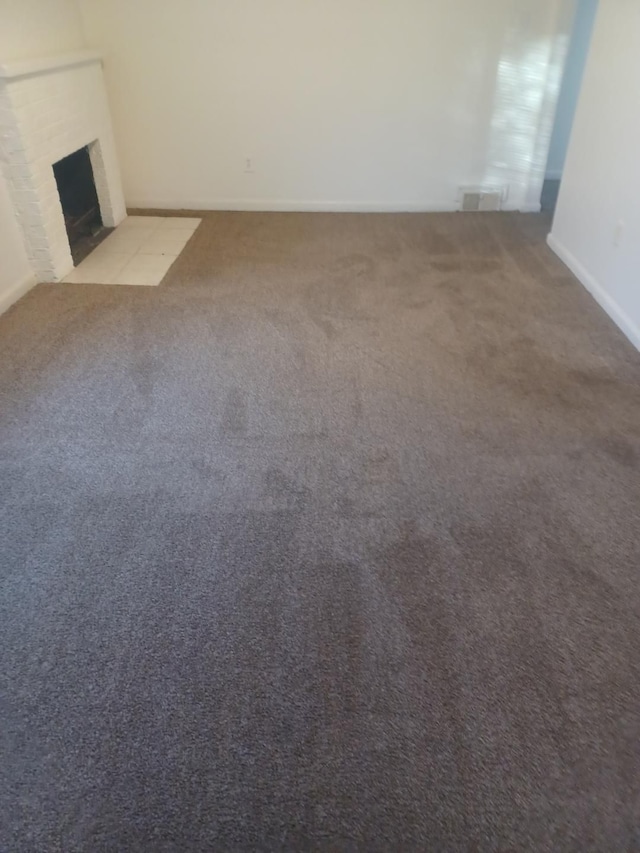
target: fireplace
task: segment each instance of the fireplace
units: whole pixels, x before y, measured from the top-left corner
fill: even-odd
[[[0,66],[0,159],[35,276],[38,281],[58,281],[64,278],[106,233],[102,226],[113,228],[125,218],[126,212],[99,54],[88,50],[76,53],[23,61]]]
[[[106,229],[103,224],[88,145],[52,164],[57,186],[73,261],[76,266],[89,254],[92,249],[108,235],[112,229]]]

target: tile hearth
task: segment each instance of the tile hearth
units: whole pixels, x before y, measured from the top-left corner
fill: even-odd
[[[200,218],[129,216],[84,260],[62,280],[71,283],[158,286],[201,222]]]

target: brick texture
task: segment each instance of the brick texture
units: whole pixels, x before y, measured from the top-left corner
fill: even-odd
[[[125,217],[126,213],[101,64],[97,60],[84,64],[0,81],[0,137],[4,172],[34,272],[39,281],[58,281],[74,268],[52,165],[63,158],[88,144],[103,221],[108,226],[115,226]]]

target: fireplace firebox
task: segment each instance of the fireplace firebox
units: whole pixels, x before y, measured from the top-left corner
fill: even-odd
[[[76,266],[113,230],[104,228],[88,146],[86,146],[54,163],[53,169],[58,189],[73,261]]]

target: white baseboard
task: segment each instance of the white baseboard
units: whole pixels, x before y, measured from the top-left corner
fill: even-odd
[[[134,209],[254,212],[333,212],[356,213],[400,213],[404,212],[423,213],[456,212],[460,211],[460,202],[425,202],[407,201],[387,202],[314,201],[304,200],[242,199],[182,199],[178,202],[172,199],[134,197],[127,199],[127,209]],[[514,211],[526,213],[539,213],[542,207],[538,203],[521,207],[504,207],[503,212]]]
[[[604,288],[569,251],[557,240],[553,234],[549,234],[547,238],[548,245],[570,270],[589,292],[636,348],[640,351],[640,328],[613,299]]]
[[[9,288],[0,294],[0,315],[7,310],[25,294],[37,283],[35,275],[31,273],[23,279],[10,286]]]
[[[538,203],[528,204],[524,205],[517,210],[522,213],[540,213],[542,208],[540,202],[536,202]]]
[[[160,198],[127,198],[127,209],[188,210],[219,211],[274,212],[351,212],[355,213],[428,212],[454,212],[460,208],[456,202],[437,202],[433,203],[409,201],[387,202],[312,201],[304,200],[242,199],[182,199],[178,202]]]

